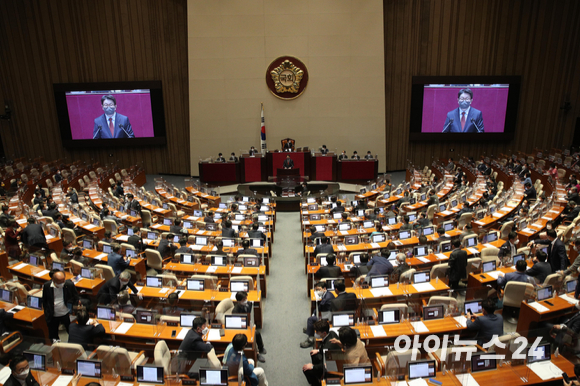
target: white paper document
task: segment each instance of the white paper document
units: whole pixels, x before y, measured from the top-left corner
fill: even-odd
[[[197,251],[201,251],[203,247],[202,245],[192,245],[189,247],[193,250]]]
[[[412,285],[415,289],[417,292],[421,292],[432,291],[436,289],[429,283],[421,283],[419,284],[414,284]]]
[[[216,272],[217,268],[217,266],[209,266],[206,271],[206,273],[209,273]]]
[[[3,384],[5,383],[11,374],[11,371],[9,367],[7,366],[0,370],[0,383]]]
[[[232,273],[241,273],[243,268],[244,267],[235,267],[232,269]]]
[[[463,327],[466,327],[467,318],[464,316],[456,316],[458,317],[454,317],[454,318],[458,324],[459,324]]]
[[[545,361],[543,362],[533,363],[527,365],[534,373],[544,381],[549,379],[558,378],[562,376],[563,371],[551,362],[549,361]]]
[[[391,290],[387,287],[382,287],[384,288],[374,288],[370,289],[370,291],[373,295],[373,297],[380,297],[387,296],[391,296],[393,295]]]
[[[463,374],[456,374],[457,379],[459,380],[462,386],[479,386],[479,384],[473,377],[471,373],[465,373]]]
[[[104,253],[102,253],[94,257],[94,259],[99,260],[99,261],[108,256],[108,254]]]
[[[491,272],[487,272],[487,274],[497,280],[501,272],[499,271],[489,271]]]
[[[52,386],[65,386],[69,385],[73,378],[73,376],[71,375],[61,375],[53,382]]]
[[[441,260],[448,259],[448,258],[445,254],[441,253],[437,253],[436,255],[437,259]]]
[[[430,263],[430,259],[429,259],[425,257],[418,257],[416,258],[425,263]]]
[[[181,330],[177,336],[177,339],[182,340],[183,340],[189,331],[191,329],[187,328],[181,328]]]
[[[387,335],[382,325],[377,325],[375,326],[370,326],[372,332],[374,337],[386,337]]]
[[[346,246],[342,245],[337,245],[338,250],[341,251],[345,251],[347,250]]]
[[[496,218],[500,218],[504,215],[501,213],[496,212],[491,215]]]
[[[487,243],[483,245],[487,248],[497,248],[491,244]]]
[[[549,311],[549,309],[541,304],[537,302],[533,302],[528,304],[529,306],[535,309],[539,312],[544,312]]]
[[[467,248],[469,252],[473,253],[471,254],[476,254],[480,253],[478,249],[471,247],[469,248]]]
[[[124,334],[128,332],[129,330],[134,324],[132,323],[123,322],[115,329],[114,333],[119,334]]]
[[[50,272],[49,270],[43,270],[39,272],[33,275],[36,277],[41,277]]]
[[[560,295],[560,299],[561,298],[574,305],[578,303],[578,300],[575,299],[566,294],[562,294],[564,295]]]
[[[411,322],[411,324],[414,330],[418,333],[429,332],[429,330],[425,324],[423,322],[419,321],[420,322]]]
[[[28,265],[26,263],[22,263],[20,264],[16,265],[18,266],[13,267],[14,270],[19,270],[24,268]]]
[[[124,241],[128,241],[129,236],[125,235],[120,235],[122,236],[119,236],[115,239],[117,240]]]
[[[376,243],[371,243],[371,247],[374,248],[381,248],[380,244]]]
[[[221,340],[221,335],[220,337],[219,329],[210,329],[207,335],[207,341],[217,341]]]

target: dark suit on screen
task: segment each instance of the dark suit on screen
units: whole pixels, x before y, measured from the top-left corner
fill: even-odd
[[[444,130],[446,127],[445,133],[478,133],[478,131],[474,124],[470,120],[474,119],[481,132],[484,132],[484,126],[483,119],[481,111],[474,108],[470,106],[469,112],[466,117],[465,126],[463,131],[461,128],[461,111],[459,107],[447,113],[447,117],[443,126]],[[447,128],[447,126],[452,118],[455,121]]]
[[[101,139],[124,138],[135,138],[131,125],[127,116],[116,113],[116,116],[114,120],[114,135],[112,136],[109,128],[109,124],[105,113],[94,119],[93,139]],[[99,132],[99,126],[101,127]],[[120,127],[121,124],[123,128]]]

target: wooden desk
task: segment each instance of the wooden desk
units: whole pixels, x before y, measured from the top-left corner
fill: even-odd
[[[554,306],[547,304],[545,300],[538,303],[549,309],[546,311],[540,312],[524,301],[522,302],[516,331],[521,335],[527,337],[530,329],[534,328],[538,322],[542,322],[559,318],[563,316],[567,316],[577,312],[574,305],[560,297],[555,297],[548,300]],[[567,295],[573,298],[573,293]]]
[[[99,251],[91,249],[84,249],[82,256],[92,259],[94,264],[101,264],[108,265],[108,255]],[[137,258],[131,259],[130,263],[130,267],[132,268],[143,278],[147,277],[146,270],[146,260],[142,256]]]
[[[337,162],[337,181],[371,180],[376,179],[378,174],[378,167],[379,161],[375,159],[371,160],[366,160],[363,159],[359,160],[343,160]]]
[[[473,231],[477,233],[484,229],[489,229],[495,226],[497,222],[507,217],[511,216],[513,212],[517,209],[521,203],[523,199],[523,190],[517,188],[516,191],[509,202],[502,208],[500,208],[490,216],[485,216],[482,220],[472,221]]]
[[[202,202],[206,202],[212,207],[217,206],[221,202],[221,198],[218,196],[212,196],[205,193],[199,191],[190,186],[189,186],[185,188],[188,192],[196,196],[202,200]]]
[[[23,309],[15,313],[12,320],[8,321],[7,324],[12,327],[15,327],[10,329],[22,331],[26,329],[26,334],[30,334],[30,335],[44,338],[48,337],[48,330],[45,318],[44,311],[25,307]],[[0,301],[0,307],[7,311],[15,307],[17,305]]]

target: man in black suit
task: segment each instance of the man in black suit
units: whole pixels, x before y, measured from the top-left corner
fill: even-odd
[[[293,150],[293,146],[291,141],[287,141],[284,145],[283,150],[283,152],[292,152]]]
[[[334,331],[330,331],[330,326],[328,321],[324,320],[320,320],[315,323],[313,327],[318,339],[323,339],[320,345],[320,349],[311,350],[310,354],[312,363],[305,364],[302,369],[305,376],[309,384],[313,386],[320,386],[324,371],[323,356],[324,350],[330,350],[337,351],[341,349],[340,345],[331,342],[332,339],[338,339],[338,335]]]
[[[181,221],[179,218],[175,218],[173,223],[174,224],[170,226],[170,230],[169,231],[174,234],[181,234],[183,233],[183,229],[181,226]]]
[[[29,363],[27,358],[22,354],[16,354],[12,359],[9,364],[11,372],[9,376],[4,383],[5,386],[39,386],[39,384],[30,371]]]
[[[395,283],[396,282],[400,282],[400,279],[403,274],[411,268],[407,263],[406,260],[406,255],[403,253],[398,253],[396,257],[397,259],[398,265],[396,266],[391,274],[390,278],[391,282]]]
[[[360,256],[360,263],[354,263],[354,266],[350,269],[350,273],[353,278],[353,282],[359,277],[363,275],[367,275],[371,268],[371,267],[367,266],[368,260],[369,262],[369,257],[367,253],[361,253]]]
[[[320,150],[321,154],[325,155],[328,154],[329,150],[327,149],[326,145],[322,145],[321,149]]]
[[[135,247],[137,253],[142,252],[144,249],[143,240],[142,240],[140,228],[138,226],[134,226],[133,229],[133,235],[129,236],[127,243]]]
[[[179,243],[180,247],[175,251],[175,254],[179,254],[177,253],[184,254],[192,254],[194,253],[192,249],[187,246],[187,237],[183,236],[179,239]]]
[[[313,253],[314,258],[315,257],[319,254],[321,253],[325,253],[329,254],[330,253],[334,253],[334,249],[330,243],[330,239],[328,237],[324,236],[321,241],[322,241],[322,244],[318,245],[315,249]]]
[[[244,291],[238,291],[235,296],[237,301],[232,311],[232,314],[250,314],[252,311],[253,305],[252,301],[248,303],[248,293]],[[263,355],[267,353],[267,350],[265,349],[262,336],[260,332],[256,331],[255,335],[256,339],[256,344],[258,348],[258,353],[257,358],[259,362],[264,362],[266,361]]]
[[[75,190],[71,187],[68,187],[67,194],[66,196],[69,197],[70,203],[73,204],[77,204],[79,203],[78,199],[78,195]]]
[[[371,152],[372,151],[367,151],[367,153],[364,158],[367,160],[372,160],[374,158]]]
[[[561,350],[565,341],[566,335],[566,330],[570,331],[576,335],[580,333],[580,312],[578,312],[570,318],[564,321],[563,323],[552,326],[556,331],[556,335],[554,339],[555,346]],[[580,309],[580,304],[576,304],[576,310]],[[548,323],[548,328],[552,327]]]
[[[135,200],[133,194],[128,194],[127,197],[127,207],[128,209],[136,211],[140,216],[141,213],[141,206],[137,200]]]
[[[28,224],[25,229],[21,233],[21,239],[25,246],[30,247],[43,248],[48,249],[48,245],[41,225],[36,223],[35,219],[31,217],[28,220]]]
[[[258,253],[256,249],[252,248],[250,248],[250,242],[248,239],[244,239],[242,242],[242,249],[239,249],[237,252],[238,255],[247,254],[258,256]]]
[[[391,252],[386,248],[382,248],[379,254],[375,255],[367,264],[368,267],[371,267],[367,274],[367,278],[372,276],[389,275],[393,272],[393,268],[392,264],[388,261],[388,257]]]
[[[251,156],[255,156],[253,155],[257,154],[257,151],[254,146],[251,146],[250,150],[249,151],[249,155]]]
[[[576,203],[576,204],[580,204],[580,197],[577,191],[577,189],[575,185],[574,187],[572,187],[567,195],[566,199],[568,202],[572,201]]]
[[[459,282],[463,279],[467,277],[466,270],[468,257],[467,252],[461,249],[461,243],[457,238],[453,243],[454,250],[450,255],[448,263],[449,271],[448,269],[449,283],[450,287],[455,290],[459,289]]]
[[[211,211],[207,211],[205,216],[203,220],[206,223],[215,223],[214,217],[214,213]]]
[[[234,152],[232,152],[229,160],[231,162],[238,162],[238,156],[237,158]]]
[[[535,201],[537,197],[535,188],[529,183],[529,182],[525,184],[524,199],[528,200],[529,201]]]
[[[224,157],[223,157],[222,153],[219,153],[217,158],[216,158],[215,162],[226,162]]]
[[[338,159],[339,161],[344,160],[348,160],[348,155],[347,155],[345,150],[343,150],[343,152],[339,155]]]
[[[116,243],[112,245],[112,252],[108,254],[108,258],[107,263],[114,271],[115,275],[119,275],[122,272],[127,268],[128,268],[130,264],[130,260],[124,256],[120,255],[121,248],[120,244]]]
[[[309,243],[313,243],[316,238],[321,238],[325,236],[325,234],[321,232],[318,232],[315,225],[311,225],[309,229],[310,231],[310,235],[308,239]]]
[[[74,283],[70,280],[66,280],[64,272],[53,270],[50,272],[51,280],[43,284],[43,309],[46,321],[48,327],[49,339],[53,341],[60,339],[58,331],[60,324],[64,325],[67,331],[69,330],[70,321],[69,312],[69,308],[77,304],[79,300],[79,296]]]
[[[548,240],[534,240],[527,245],[531,247],[537,244],[548,245],[548,260],[552,268],[552,272],[555,272],[566,269],[569,264],[564,243],[559,239],[555,230],[551,229],[546,232]]]
[[[174,235],[170,233],[166,234],[166,239],[161,239],[157,248],[162,258],[165,258],[169,256],[171,252],[171,246],[173,242],[174,236]]]
[[[43,216],[50,217],[54,220],[59,212],[57,208],[57,204],[53,202],[48,205],[48,209],[44,211],[42,211]]]
[[[45,199],[42,197],[40,192],[38,192],[35,194],[35,198],[33,200],[33,205],[40,205],[40,204],[45,202]]]
[[[63,179],[60,169],[59,171],[58,169],[54,176],[54,179],[57,184],[59,184]]]
[[[341,213],[345,212],[345,208],[342,206],[342,202],[337,200],[336,205],[336,207],[335,207],[330,210],[330,214],[332,215],[335,213]]]
[[[569,201],[568,205],[569,207],[569,211],[564,216],[563,221],[570,222],[572,222],[580,213],[580,206],[577,205],[575,201]]]
[[[7,228],[11,221],[15,218],[9,214],[9,208],[7,205],[3,205],[2,208],[2,212],[0,215],[0,227],[5,228]]]
[[[232,227],[232,222],[228,219],[223,222],[222,233],[222,237],[229,238],[233,238],[238,237],[237,233],[235,231]]]
[[[179,351],[189,360],[197,359],[202,352],[207,353],[214,349],[210,342],[204,342],[202,337],[209,332],[206,319],[202,317],[195,317],[192,327],[186,335],[179,347]]]
[[[124,189],[121,181],[117,181],[116,186],[114,190],[114,195],[119,198],[124,197]]]
[[[482,345],[489,342],[493,336],[501,336],[504,334],[503,329],[503,319],[501,315],[496,315],[495,312],[496,309],[495,300],[489,299],[484,300],[482,305],[483,311],[483,316],[477,317],[474,315],[467,320],[467,331],[477,331],[477,344],[481,346]]]
[[[264,244],[266,242],[267,238],[267,237],[264,233],[259,230],[259,223],[255,222],[252,225],[252,229],[247,232],[250,239],[260,239],[264,240]]]
[[[517,234],[514,230],[508,233],[508,240],[500,248],[498,254],[498,258],[503,262],[511,261],[513,257],[517,252],[517,245],[519,241],[517,238]]]
[[[546,277],[552,273],[551,265],[547,261],[546,263],[547,258],[547,254],[543,252],[538,250],[534,259],[534,264],[531,268],[527,269],[526,274],[529,276],[535,277],[540,285],[544,283]]]
[[[85,350],[89,350],[89,345],[94,344],[94,339],[105,334],[105,327],[95,319],[91,324],[87,324],[89,320],[89,316],[86,310],[81,310],[77,312],[77,323],[74,323],[69,326],[69,338],[68,343],[78,344],[82,345]]]
[[[429,198],[427,202],[427,207],[431,205],[439,205],[439,199],[435,191],[436,190],[431,189],[429,192]],[[438,211],[437,209],[436,211]]]
[[[358,155],[357,151],[354,151],[352,157],[351,155],[351,159],[356,160],[360,160],[360,156]]]
[[[336,298],[333,293],[327,290],[328,286],[327,282],[317,282],[314,287],[314,291],[316,298],[318,306],[318,310],[321,314],[330,312],[331,306],[331,301]],[[302,331],[309,337],[303,342],[301,342],[300,347],[305,348],[310,347],[314,345],[314,325],[320,318],[315,314],[314,314],[308,318],[307,323],[307,327]]]
[[[327,254],[326,259],[327,266],[321,266],[319,270],[315,274],[315,278],[336,278],[341,277],[342,271],[341,273],[341,268],[335,265],[335,261],[336,259],[334,254]]]
[[[283,168],[286,169],[290,169],[294,168],[294,162],[290,157],[290,155],[287,155],[287,156],[283,163]]]
[[[117,296],[120,292],[130,288],[133,293],[138,295],[139,299],[143,298],[141,294],[138,294],[138,290],[131,282],[131,274],[127,271],[123,271],[121,274],[111,279],[104,284],[98,292],[97,297],[99,304],[108,305],[116,302]]]
[[[355,293],[349,293],[345,292],[345,285],[343,281],[335,281],[335,293],[337,294],[335,298],[331,300],[331,304],[330,311],[334,312],[343,311],[351,311],[356,309],[357,305],[357,298]]]
[[[0,335],[2,335],[9,332],[10,331],[7,327],[6,325],[6,321],[13,318],[14,314],[3,309],[0,309]]]
[[[410,223],[410,219],[408,215],[404,215],[403,218],[403,225],[398,229],[402,231],[405,230],[412,230],[413,228],[413,227]]]

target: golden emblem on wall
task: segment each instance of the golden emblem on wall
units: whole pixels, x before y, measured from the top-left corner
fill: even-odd
[[[294,99],[300,96],[305,89],[308,81],[308,73],[303,62],[294,57],[286,56],[275,59],[269,66],[266,75],[266,83],[271,92],[278,98],[288,100]]]

